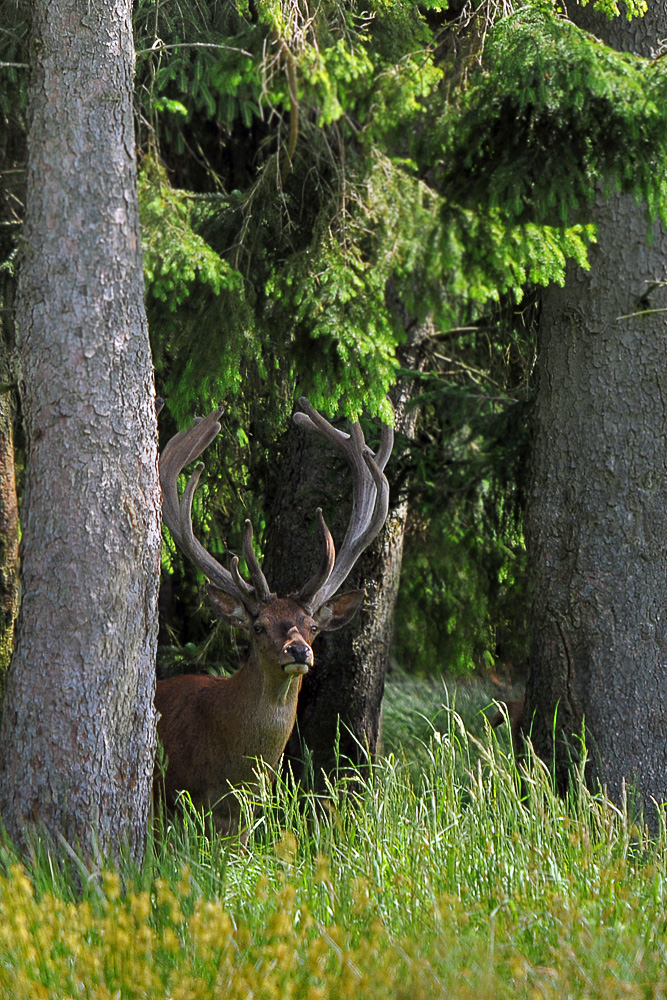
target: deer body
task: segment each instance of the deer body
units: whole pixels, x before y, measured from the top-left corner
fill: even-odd
[[[268,678],[257,664],[248,662],[230,677],[189,675],[158,682],[155,701],[160,717],[158,733],[168,761],[165,777],[165,794],[168,806],[173,807],[180,789],[187,789],[197,810],[213,808],[213,817],[218,830],[225,835],[237,832],[239,827],[239,804],[230,790],[244,786],[252,788],[258,781],[257,771],[263,761],[271,771],[275,770],[294,725],[301,677],[291,677],[286,684],[283,678]]]
[[[233,790],[258,788],[260,767],[274,773],[294,725],[302,677],[314,664],[312,644],[318,632],[338,629],[352,619],[362,601],[362,590],[332,596],[386,519],[389,489],[382,470],[391,450],[391,440],[385,432],[377,457],[367,448],[357,424],[349,435],[336,430],[302,399],[307,415],[298,414],[303,425],[336,441],[353,470],[353,515],[337,560],[332,538],[318,509],[318,523],[324,550],[319,569],[297,594],[282,598],[271,592],[252,548],[252,526],[247,520],[243,551],[253,584],[241,577],[236,556],[230,571],[221,566],[193,536],[190,519],[192,499],[202,467],[198,467],[180,498],[176,482],[183,466],[198,456],[219,431],[218,410],[169,442],[160,459],[164,519],[177,544],[212,581],[207,588],[214,611],[226,624],[249,631],[251,653],[246,664],[230,677],[187,675],[157,682],[155,702],[159,714],[158,733],[166,759],[165,779],[156,776],[155,791],[158,799],[163,788],[167,806],[174,807],[180,791],[187,791],[196,809],[211,810],[214,823],[222,835],[247,834],[241,827],[240,804]]]

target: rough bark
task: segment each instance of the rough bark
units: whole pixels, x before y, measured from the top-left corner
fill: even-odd
[[[381,708],[393,626],[394,609],[399,586],[407,505],[405,497],[393,495],[386,527],[360,560],[341,590],[366,589],[365,601],[355,619],[341,631],[323,635],[314,646],[315,666],[304,678],[297,711],[297,723],[286,754],[296,778],[303,778],[303,760],[310,758],[316,783],[320,786],[322,773],[334,774],[338,755],[341,766],[346,760],[362,766],[377,750],[380,731]],[[268,522],[271,527],[263,566],[272,588],[283,594],[299,587],[311,576],[320,555],[315,528],[315,510],[320,506],[338,544],[345,530],[350,509],[350,482],[348,468],[317,438],[295,427],[288,432],[279,462],[280,486]],[[407,379],[399,381],[392,393],[398,435],[412,436],[418,411],[407,408],[416,383]],[[401,362],[416,371],[423,366],[431,323],[413,327]],[[387,471],[391,483],[391,461]]]
[[[13,296],[14,284],[12,276],[5,272],[0,278],[0,304],[2,308],[2,320],[0,324],[0,701],[2,696],[5,678],[12,654],[14,629],[19,603],[19,566],[18,547],[19,531],[18,508],[15,471],[13,422],[14,418],[14,392],[11,386],[9,355],[13,342]]]
[[[584,723],[590,761],[588,776],[594,787],[601,783],[615,800],[634,790],[638,806],[667,800],[667,690],[665,686],[667,579],[667,445],[665,435],[667,296],[665,288],[651,289],[653,282],[666,280],[667,234],[656,224],[651,242],[644,214],[631,197],[616,196],[596,202],[594,213],[599,242],[590,254],[591,270],[570,269],[565,289],[551,288],[544,294],[539,335],[539,378],[527,536],[534,597],[534,633],[525,725],[532,727],[533,744],[546,761],[553,761],[554,716],[556,720],[556,773],[562,785],[567,779],[570,758],[579,755],[578,735]],[[577,21],[617,48],[650,55],[651,45],[667,35],[667,9],[655,3],[644,20],[630,24],[618,17],[613,23],[587,12],[576,12]]]
[[[11,835],[23,843],[31,826],[79,846],[86,855],[127,852],[138,861],[145,845],[155,743],[154,672],[160,539],[154,392],[143,296],[132,111],[133,53],[130,0],[43,0],[34,3],[29,116],[27,208],[16,315],[19,376],[28,452],[27,486],[22,514],[22,600],[0,731],[0,813]]]

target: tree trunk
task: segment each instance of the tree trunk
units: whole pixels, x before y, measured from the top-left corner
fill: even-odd
[[[14,280],[6,271],[0,278],[0,302],[2,309],[2,320],[0,324],[0,701],[13,649],[14,628],[19,606],[19,563],[18,550],[19,528],[14,456],[14,437],[13,433],[14,403],[9,360],[9,353],[14,341],[13,320],[13,302]]]
[[[625,786],[640,806],[667,799],[667,689],[664,678],[667,655],[667,496],[665,420],[667,289],[651,285],[666,278],[667,234],[656,224],[651,242],[643,212],[629,196],[597,200],[594,210],[599,242],[590,253],[590,272],[571,267],[565,289],[552,287],[544,294],[540,327],[538,396],[527,536],[534,600],[534,632],[525,724],[541,757],[554,765],[561,786],[567,781],[570,760],[579,756],[582,723],[590,756],[588,777],[594,788],[601,783],[618,802]],[[664,4],[654,4],[645,19],[631,24],[576,11],[577,21],[615,47],[648,55],[651,45],[667,35],[667,12]]]
[[[139,861],[145,845],[155,743],[154,678],[160,539],[154,389],[143,298],[132,110],[133,56],[130,0],[42,0],[33,4],[33,42],[29,121],[27,209],[17,305],[17,344],[20,386],[27,435],[28,475],[22,518],[22,600],[0,731],[0,811],[11,836],[25,843],[31,825],[79,846],[85,856],[126,852]]]
[[[333,775],[338,761],[363,765],[377,750],[380,729],[381,707],[393,628],[394,609],[399,585],[407,505],[405,497],[392,495],[390,508],[386,526],[359,561],[341,590],[366,589],[365,601],[355,619],[341,631],[322,635],[315,647],[315,666],[304,678],[298,706],[297,723],[286,752],[291,767],[298,780],[304,777],[303,762],[307,756],[312,762],[316,786],[322,786],[322,773]],[[315,527],[315,510],[320,506],[338,544],[349,519],[351,500],[350,476],[346,464],[317,438],[295,427],[289,430],[278,466],[280,488],[268,520],[270,530],[263,567],[272,588],[283,594],[299,588],[312,574],[320,555]],[[396,416],[397,434],[412,437],[418,410],[407,408],[416,383],[410,379],[401,380],[391,393]],[[430,322],[412,328],[401,362],[406,367],[421,371],[432,326]],[[388,470],[391,483],[391,461]]]

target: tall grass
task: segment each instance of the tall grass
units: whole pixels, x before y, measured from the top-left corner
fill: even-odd
[[[326,795],[296,794],[284,780],[263,791],[263,809],[246,851],[211,834],[207,819],[191,812],[164,828],[151,843],[142,871],[84,870],[78,862],[76,884],[46,849],[29,865],[20,865],[7,845],[0,856],[0,996],[16,998],[239,998],[301,998],[305,1000],[459,998],[665,997],[667,993],[665,910],[667,843],[664,826],[654,843],[634,824],[627,809],[590,794],[579,779],[565,800],[554,795],[547,768],[532,756],[518,770],[508,747],[486,728],[473,736],[452,707],[442,711],[420,746],[420,767],[395,752],[381,759],[367,775],[330,786]]]

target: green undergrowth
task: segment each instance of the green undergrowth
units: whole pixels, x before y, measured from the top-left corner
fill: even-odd
[[[478,739],[483,737],[486,715],[493,716],[497,710],[493,699],[519,698],[519,689],[507,684],[494,683],[483,676],[473,675],[464,679],[446,679],[443,675],[431,676],[416,676],[394,669],[385,688],[382,713],[381,752],[386,755],[392,754],[407,761],[417,774],[420,770],[425,747],[434,732],[449,727],[451,713],[455,712],[462,720],[466,730]]]
[[[305,1000],[459,998],[663,997],[667,992],[665,946],[667,843],[664,828],[652,842],[626,809],[589,793],[579,779],[565,800],[553,794],[548,770],[532,756],[517,768],[504,734],[499,741],[478,715],[479,737],[470,733],[452,706],[445,708],[411,756],[389,753],[367,774],[330,787],[326,795],[295,794],[283,780],[263,793],[264,807],[245,849],[211,835],[205,818],[188,813],[151,840],[142,871],[99,870],[75,864],[76,878],[44,851],[32,865],[20,864],[5,845],[0,855],[0,996],[16,998],[168,998],[172,1000],[301,998]]]

